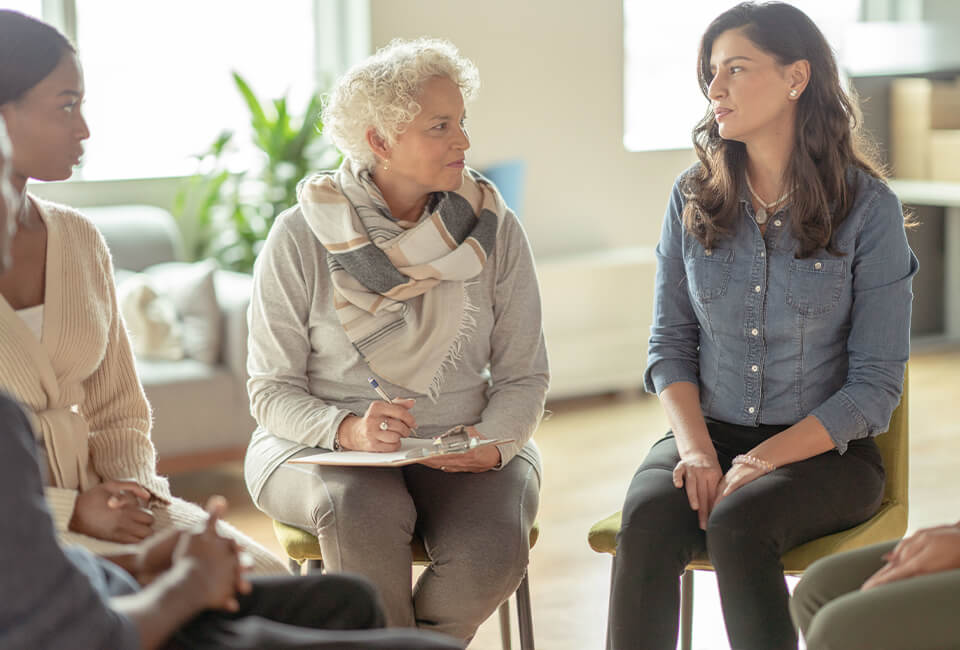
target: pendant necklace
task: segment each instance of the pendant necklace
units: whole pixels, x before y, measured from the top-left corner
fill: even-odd
[[[771,209],[779,205],[792,195],[794,190],[792,189],[785,193],[773,202],[764,202],[754,189],[749,179],[749,175],[745,173],[746,182],[749,190],[753,196],[761,206],[757,211],[755,217],[756,222],[760,225],[765,225],[772,211]]]

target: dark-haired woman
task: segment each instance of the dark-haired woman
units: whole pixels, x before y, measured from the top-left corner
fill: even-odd
[[[187,528],[207,518],[200,508],[171,496],[166,479],[155,474],[155,452],[150,436],[150,409],[137,376],[129,342],[118,307],[109,252],[97,229],[75,210],[38,199],[25,191],[28,179],[55,180],[69,179],[90,134],[80,108],[85,93],[82,71],[73,46],[54,27],[16,12],[0,9],[0,115],[5,119],[13,149],[11,164],[19,227],[12,243],[14,265],[0,274],[0,388],[29,409],[46,457],[48,474],[47,500],[62,538],[97,552],[118,551],[117,544],[135,543],[166,527]],[[224,529],[252,554],[258,573],[286,573],[284,564],[265,549],[223,523]]]
[[[711,109],[693,132],[699,162],[678,178],[668,203],[659,246],[653,323],[645,385],[662,403],[672,430],[652,448],[627,489],[612,578],[607,646],[614,648],[675,648],[678,622],[678,577],[694,554],[707,552],[716,570],[725,624],[732,648],[774,650],[797,647],[780,560],[782,553],[808,540],[859,524],[879,509],[885,474],[873,436],[885,431],[900,395],[908,352],[912,278],[918,264],[907,243],[901,206],[861,147],[856,106],[841,88],[835,61],[821,32],[803,12],[783,3],[743,3],[712,22],[701,40],[698,81]]]

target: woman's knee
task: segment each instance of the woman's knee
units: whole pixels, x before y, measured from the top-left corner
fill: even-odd
[[[618,544],[628,543],[647,544],[653,540],[676,539],[688,536],[697,530],[695,513],[690,508],[683,491],[672,486],[643,484],[638,485],[636,480],[627,493],[621,515],[621,528],[618,534]]]
[[[711,513],[707,523],[706,534],[706,543],[709,556],[714,564],[721,563],[727,558],[748,558],[755,557],[767,550],[776,554],[774,539],[769,531],[758,525],[756,518],[752,514],[748,502],[725,499]]]
[[[826,603],[813,614],[806,628],[801,628],[808,650],[856,650],[860,648],[876,647],[871,644],[863,645],[869,622],[870,612],[862,611],[854,599],[841,599]]]

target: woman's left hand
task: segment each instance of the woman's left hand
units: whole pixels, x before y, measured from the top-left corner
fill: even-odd
[[[501,459],[500,453],[496,445],[487,445],[462,454],[452,455],[439,459],[428,459],[420,462],[425,466],[447,472],[465,472],[478,473],[490,470],[497,466]],[[485,438],[472,425],[466,427],[471,437],[481,439]]]
[[[751,464],[741,463],[732,466],[720,481],[717,487],[717,496],[714,504],[714,508],[725,498],[738,489],[760,477],[768,472]]]
[[[874,587],[910,577],[951,570],[960,569],[960,523],[919,530],[915,534],[900,541],[893,551],[883,558],[888,562],[862,585],[861,589],[866,590]]]

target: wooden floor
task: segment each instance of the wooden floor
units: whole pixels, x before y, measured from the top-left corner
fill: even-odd
[[[541,538],[531,555],[530,575],[536,643],[541,650],[589,650],[602,648],[605,630],[610,558],[593,553],[586,543],[586,532],[595,521],[620,508],[625,488],[645,452],[667,427],[656,398],[636,394],[599,397],[551,404],[552,415],[535,434],[543,455],[545,469],[539,517]],[[960,349],[916,352],[911,362],[911,397],[910,530],[960,518],[957,498],[960,493],[960,418],[955,413],[960,400]],[[178,475],[171,482],[176,495],[199,502],[214,493],[225,494],[233,504],[229,520],[272,549],[279,550],[267,518],[254,508],[243,487],[239,462],[204,471]],[[711,650],[728,648],[711,573],[698,573],[695,606],[694,647]],[[491,650],[500,648],[498,623],[495,615],[482,626],[470,649]]]

